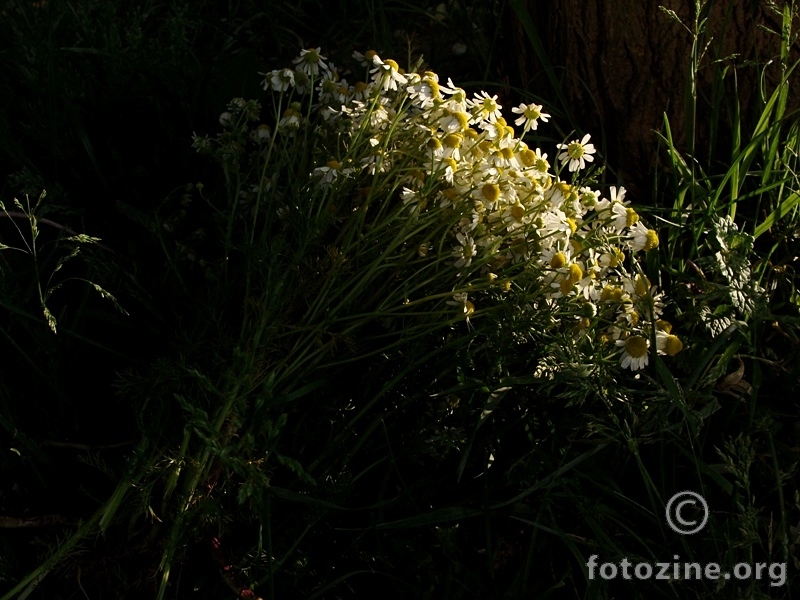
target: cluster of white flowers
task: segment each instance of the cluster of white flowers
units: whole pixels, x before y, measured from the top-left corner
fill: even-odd
[[[644,225],[638,213],[625,199],[625,189],[612,187],[605,193],[579,183],[580,174],[595,157],[590,135],[560,145],[555,170],[541,148],[529,147],[521,137],[549,120],[541,105],[524,103],[512,109],[522,136],[503,118],[498,97],[481,91],[471,97],[449,79],[445,85],[433,71],[406,72],[393,60],[380,58],[373,50],[353,56],[365,69],[367,80],[349,83],[317,49],[304,50],[294,62],[295,68],[264,73],[263,88],[289,98],[280,105],[287,107],[271,126],[259,125],[252,137],[293,135],[304,126],[348,140],[337,149],[339,156],[326,156],[312,174],[323,187],[365,174],[397,173],[399,196],[411,219],[435,211],[455,217],[450,250],[456,282],[478,276],[494,283],[501,292],[510,290],[510,281],[502,276],[506,266],[523,264],[539,277],[545,303],[565,302],[578,307],[574,330],[578,336],[591,329],[607,344],[619,346],[620,364],[635,371],[647,365],[651,339],[660,353],[674,356],[683,346],[662,316],[664,298],[636,267],[635,253],[658,247],[658,234]],[[450,302],[468,318],[479,314],[480,301],[460,291]],[[434,256],[428,245],[418,256]],[[560,177],[567,170],[570,180]]]

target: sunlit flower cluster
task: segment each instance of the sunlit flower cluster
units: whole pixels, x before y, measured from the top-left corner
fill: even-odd
[[[408,220],[434,214],[453,223],[449,242],[437,248],[424,239],[415,246],[419,259],[432,260],[446,254],[453,273],[453,297],[448,303],[468,319],[479,319],[482,299],[492,292],[506,293],[513,288],[513,278],[504,275],[523,271],[538,278],[542,306],[563,305],[563,322],[572,336],[590,336],[618,354],[621,366],[635,371],[648,365],[650,351],[672,356],[683,346],[668,322],[662,320],[665,298],[638,268],[635,254],[658,247],[658,233],[647,227],[625,197],[625,188],[592,189],[583,171],[593,163],[596,151],[589,134],[559,145],[552,165],[544,148],[530,147],[521,137],[550,119],[541,105],[530,103],[511,108],[521,135],[504,119],[499,98],[482,91],[472,95],[431,71],[403,70],[395,61],[379,57],[374,51],[353,54],[367,76],[365,81],[348,82],[318,49],[303,50],[292,68],[264,73],[263,88],[272,92],[279,110],[273,123],[253,123],[251,138],[261,145],[303,131],[346,142],[330,146],[309,173],[318,186],[336,186],[345,181],[383,174],[395,176],[393,199],[404,207]],[[245,108],[232,104],[220,119],[227,128],[240,121]],[[474,293],[462,291],[477,280],[491,282]],[[197,151],[208,149],[209,139],[195,138]]]

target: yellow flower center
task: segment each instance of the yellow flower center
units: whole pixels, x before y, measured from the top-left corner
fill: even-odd
[[[571,218],[567,218],[566,220],[572,234],[577,230],[577,224],[575,220]]]
[[[570,279],[565,277],[560,280],[560,289],[563,295],[567,295],[573,290],[574,284]]]
[[[532,121],[537,119],[541,116],[541,112],[539,108],[535,105],[529,105],[524,111],[524,117]]]
[[[319,54],[317,53],[315,49],[309,49],[307,53],[303,57],[304,61],[309,64],[315,64],[319,62],[320,58]]]
[[[638,221],[639,217],[635,210],[631,208],[626,208],[626,226],[630,227]]]
[[[645,296],[648,292],[650,287],[650,283],[648,279],[643,275],[638,275],[636,279],[635,292],[638,296]]]
[[[533,166],[537,159],[535,152],[529,149],[525,149],[519,153],[519,159],[522,164],[527,167]]]
[[[561,252],[556,252],[552,257],[550,261],[550,266],[554,269],[558,269],[563,268],[566,264],[566,256]]]
[[[601,301],[614,301],[618,302],[621,301],[623,295],[623,291],[621,288],[614,286],[608,285],[604,287],[601,293]]]
[[[441,149],[442,145],[442,143],[439,139],[434,137],[435,138],[430,138],[427,143],[427,146],[429,150],[434,151]]]
[[[525,214],[525,209],[521,204],[517,204],[511,207],[511,212],[512,216],[517,222],[521,222]]]
[[[610,250],[609,267],[615,268],[619,266],[624,259],[624,254],[619,248],[611,246]]]
[[[501,192],[500,188],[497,184],[491,183],[487,183],[482,188],[482,193],[485,198],[490,202],[495,202],[499,199]]]
[[[463,140],[463,136],[457,133],[452,133],[445,136],[442,141],[445,146],[453,149],[460,148]]]
[[[648,230],[646,236],[646,241],[643,248],[645,251],[650,250],[655,248],[659,245],[659,241],[657,233],[653,230]]]
[[[648,348],[647,340],[640,336],[630,336],[625,342],[624,349],[632,358],[641,358],[646,356]]]
[[[677,336],[673,335],[668,335],[664,343],[664,352],[669,356],[673,356],[682,350],[683,345],[681,341]]]
[[[670,333],[672,329],[672,325],[668,321],[659,319],[655,323],[657,330],[663,331],[667,333]]]
[[[572,284],[579,282],[583,277],[583,272],[581,268],[578,264],[574,263],[569,266],[569,270],[568,279]]]
[[[577,142],[573,142],[568,145],[567,152],[568,156],[572,159],[579,159],[584,156],[585,151],[583,145]]]

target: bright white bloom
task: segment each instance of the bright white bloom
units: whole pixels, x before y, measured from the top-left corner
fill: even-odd
[[[669,356],[673,356],[682,350],[683,345],[682,341],[668,330],[657,329],[656,336],[657,352],[660,354],[665,354]]]
[[[627,205],[620,202],[613,202],[610,206],[612,220],[611,224],[617,234],[621,234],[625,228],[634,226],[639,220],[639,216],[634,209]]]
[[[620,363],[623,369],[629,368],[633,371],[641,369],[648,365],[648,355],[649,341],[643,337],[638,335],[634,335],[626,338],[617,340],[616,346],[623,348]]]
[[[635,251],[645,250],[646,251],[657,247],[659,243],[658,235],[654,230],[649,229],[640,222],[636,222],[633,226],[632,231],[632,237],[631,248]]]
[[[537,129],[539,120],[546,123],[549,119],[550,115],[542,112],[543,105],[531,104],[526,104],[522,103],[517,107],[511,109],[513,113],[522,115],[515,120],[515,125],[524,127],[523,133],[527,133],[528,131]]]
[[[374,68],[370,70],[373,82],[382,86],[383,91],[391,90],[395,91],[398,89],[397,84],[407,84],[407,78],[399,72],[399,67],[398,63],[391,59],[381,60],[379,56],[375,55],[372,60]]]
[[[586,134],[580,141],[574,140],[567,144],[558,144],[557,148],[564,151],[557,158],[564,163],[569,163],[568,168],[570,172],[574,172],[580,169],[584,169],[587,162],[592,162],[594,158],[595,149],[593,144],[589,143],[590,138],[590,134]]]
[[[467,113],[459,111],[448,111],[440,118],[438,125],[441,129],[448,133],[464,131],[469,127],[469,116]]]
[[[467,101],[467,105],[471,110],[473,117],[473,122],[477,123],[484,120],[492,122],[501,117],[501,110],[502,106],[497,102],[498,95],[489,96],[484,90],[476,93],[474,98]]]

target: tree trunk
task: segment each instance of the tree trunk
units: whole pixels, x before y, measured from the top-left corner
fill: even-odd
[[[711,153],[720,156],[730,149],[730,131],[727,114],[718,115],[717,126],[711,126],[715,117],[711,109],[712,79],[721,67],[737,65],[735,81],[730,71],[720,92],[726,96],[721,106],[728,107],[737,95],[743,117],[756,108],[760,71],[745,61],[774,62],[767,70],[767,92],[771,92],[780,76],[780,37],[767,31],[781,32],[781,17],[759,0],[709,1],[707,8],[709,45],[700,62],[701,68],[697,79],[696,148],[692,146],[690,103],[692,36],[687,29],[659,9],[659,4],[672,11],[691,29],[694,25],[694,3],[690,0],[560,0],[554,3],[537,0],[527,0],[527,7],[551,65],[559,65],[555,72],[575,126],[590,134],[607,150],[608,182],[626,185],[638,202],[646,202],[652,188],[652,178],[657,165],[666,165],[664,149],[659,150],[657,131],[663,132],[663,114],[668,116],[677,145],[704,160]],[[534,93],[543,86],[554,90],[520,23],[516,26],[522,85]],[[719,131],[718,139],[710,139],[714,131]],[[745,122],[755,123],[751,116]],[[714,60],[723,61],[712,67]]]

